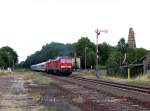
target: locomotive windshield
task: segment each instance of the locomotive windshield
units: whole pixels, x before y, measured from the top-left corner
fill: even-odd
[[[72,59],[66,59],[66,63],[72,63]]]
[[[72,63],[72,59],[61,59],[61,63]]]

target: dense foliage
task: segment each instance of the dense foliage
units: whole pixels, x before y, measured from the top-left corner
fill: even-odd
[[[16,52],[11,48],[7,46],[5,47],[0,48],[0,67],[1,69],[5,69],[9,67],[14,67],[14,66],[18,61],[18,56]]]
[[[134,61],[139,59],[148,53],[149,52],[145,49],[141,48],[132,48],[128,47],[128,44],[126,43],[124,38],[121,38],[118,43],[116,47],[112,47],[111,52],[108,59],[106,64],[108,69],[109,74],[114,75],[118,74],[117,75],[121,74],[125,72],[126,74],[127,70],[128,69],[124,70],[123,71],[124,67],[122,70],[121,66],[125,66],[125,65],[127,66],[133,63]]]
[[[25,67],[29,68],[31,65],[46,61],[46,60],[51,59],[53,59],[57,57],[58,56],[73,56],[74,48],[72,44],[68,44],[58,43],[52,42],[52,43],[44,45],[40,51],[38,51],[31,55],[27,57],[26,61],[24,63],[24,67]]]
[[[81,68],[85,68],[85,54],[86,56],[86,68],[95,68],[96,56],[96,45],[92,42],[90,41],[88,37],[81,37],[76,43],[70,44],[57,43],[53,42],[49,44],[44,45],[40,51],[38,51],[31,55],[26,58],[25,62],[21,62],[21,66],[29,67],[33,64],[36,64],[45,61],[49,59],[52,59],[58,56],[69,56],[73,57],[75,55],[78,57],[80,57],[81,63]],[[101,44],[98,45],[98,51],[97,55],[99,56],[98,61],[99,65],[101,66],[105,66],[107,69],[109,74],[113,75],[115,74],[116,75],[123,74],[123,70],[121,70],[121,66],[132,64],[135,60],[139,59],[148,53],[149,52],[145,49],[141,48],[130,48],[126,42],[124,38],[121,38],[116,46],[112,46],[108,44],[105,42]]]
[[[94,67],[95,67],[95,63],[96,59],[95,60],[96,56],[96,52],[95,54],[96,50],[96,47],[94,43],[90,41],[87,37],[81,37],[81,39],[79,39],[77,43],[75,45],[75,50],[77,54],[77,56],[81,58],[81,67],[84,68],[85,68],[85,54],[86,52],[86,56],[87,60],[86,59],[87,65],[86,63],[87,67],[87,68]]]
[[[108,58],[110,55],[112,47],[108,44],[105,42],[103,43],[98,45],[99,54],[98,52],[99,58],[99,63],[102,65],[106,65],[106,63],[108,59]]]

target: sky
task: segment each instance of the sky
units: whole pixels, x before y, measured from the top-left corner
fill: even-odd
[[[95,31],[98,27],[99,30],[108,30],[108,33],[102,33],[99,37],[99,43],[106,42],[112,45],[116,45],[120,38],[123,37],[127,40],[128,36],[129,28],[132,27],[135,33],[136,45],[138,47],[142,47],[150,50],[149,39],[150,35],[149,31],[150,27],[150,18],[149,14],[150,6],[149,8],[150,0],[0,0],[0,47],[6,46],[10,46],[12,48],[18,53],[19,57],[19,61],[25,60],[28,56],[41,49],[42,46],[48,43],[54,42],[69,43],[73,43],[78,41],[82,37],[88,37],[92,42],[96,43],[96,35]]]

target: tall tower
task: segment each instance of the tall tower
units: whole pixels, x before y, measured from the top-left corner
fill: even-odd
[[[133,48],[137,48],[136,47],[135,35],[133,29],[134,28],[130,28],[129,30],[128,39],[128,43],[129,47]]]

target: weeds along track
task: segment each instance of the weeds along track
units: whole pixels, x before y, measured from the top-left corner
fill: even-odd
[[[120,83],[116,83],[108,81],[94,79],[90,79],[81,77],[68,77],[52,75],[47,75],[47,74],[44,76],[50,77],[54,80],[54,84],[57,84],[58,88],[59,86],[61,90],[68,91],[69,89],[69,93],[66,94],[70,94],[73,95],[76,97],[78,95],[82,96],[86,98],[95,98],[94,102],[95,101],[100,101],[104,100],[102,98],[108,97],[112,98],[116,98],[111,101],[115,101],[115,99],[121,101],[125,101],[123,102],[123,106],[130,106],[130,104],[132,104],[144,107],[150,109],[150,92],[149,94],[150,89],[149,88],[145,86],[145,87],[133,85],[131,85]],[[99,95],[95,95],[94,91],[95,92]],[[119,104],[118,102],[115,104]],[[116,106],[120,108],[118,105]],[[81,94],[79,93],[84,92]],[[94,92],[93,93],[90,93],[90,92]],[[103,95],[103,97],[101,96],[100,95]],[[127,102],[127,104],[125,103],[124,102]],[[133,86],[134,88],[134,89],[132,88]],[[147,91],[146,92],[146,93],[143,92]],[[106,100],[105,100],[103,101],[108,101]],[[113,104],[112,102],[111,106]],[[63,84],[65,83],[66,85]],[[97,104],[99,104],[98,102]],[[125,88],[126,87],[128,88]],[[82,88],[84,89],[81,89]]]
[[[150,96],[150,88],[145,86],[141,86],[128,84],[115,82],[103,80],[92,79],[81,77],[66,77],[60,76],[62,77],[56,76],[51,75],[51,77],[65,81],[72,82],[74,82],[81,85],[83,84],[83,86],[85,82],[87,86],[89,83],[89,85],[94,84],[96,86],[100,85],[109,86],[113,88],[113,87],[116,88],[125,90],[130,91],[136,92],[148,95]]]
[[[58,79],[56,80],[64,81],[68,82],[72,84],[76,84],[80,86],[82,86],[86,88],[96,90],[101,92],[106,93],[113,96],[121,97],[125,97],[137,100],[143,102],[149,102],[150,104],[150,87],[148,86],[134,85],[136,84],[121,83],[115,82],[103,80],[92,79],[81,77],[75,77],[77,76],[70,77],[66,77],[60,76],[62,77],[50,75],[52,77]]]
[[[72,79],[76,79],[74,80],[89,82],[90,83],[94,83],[99,85],[99,84],[113,87],[127,90],[140,92],[141,93],[149,94],[150,96],[150,88],[146,87],[139,86],[135,85],[132,85],[120,83],[113,82],[101,80],[91,79],[80,77],[69,77]]]

